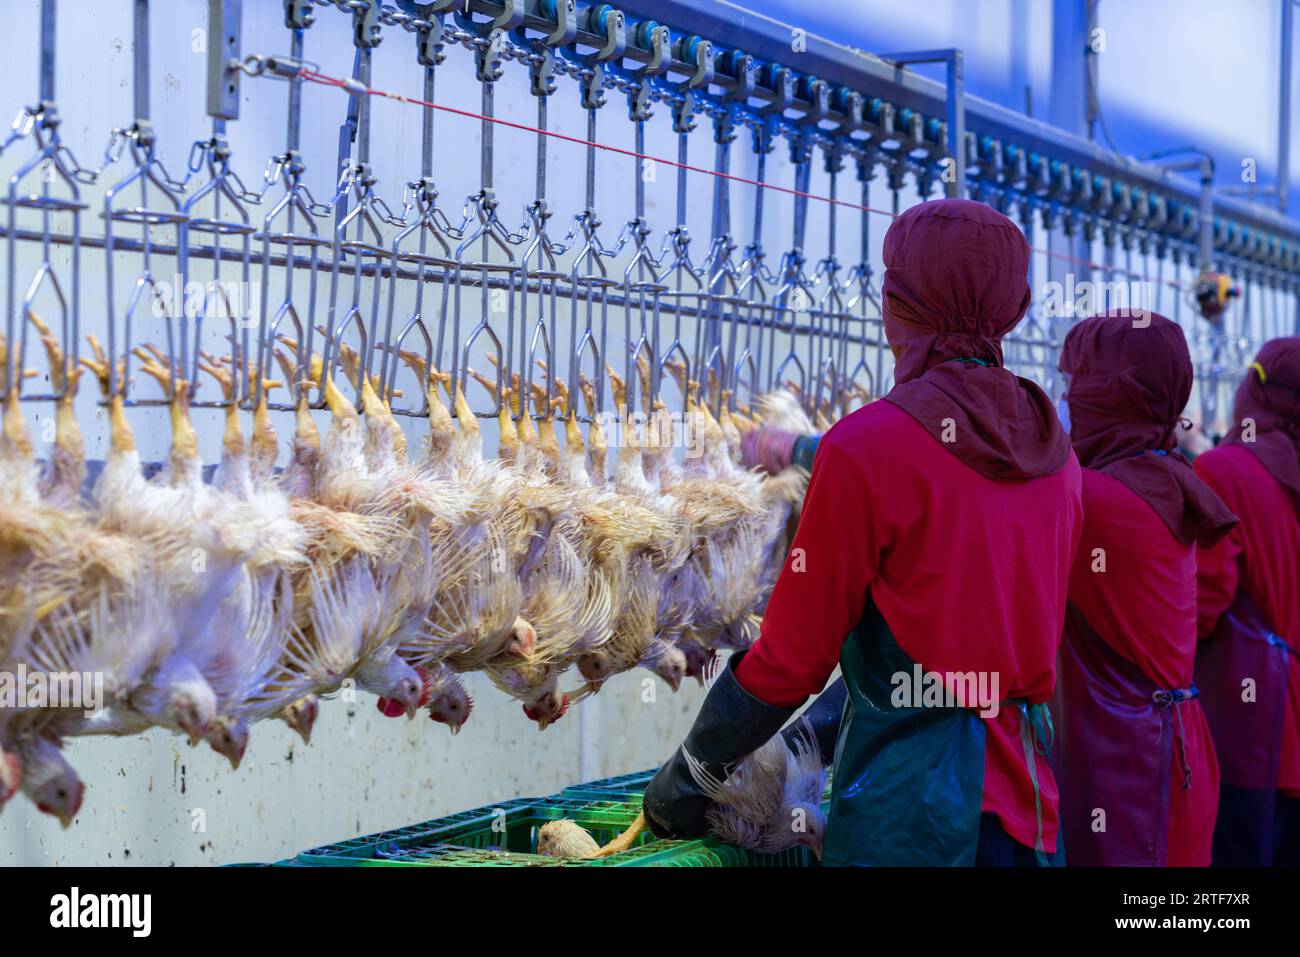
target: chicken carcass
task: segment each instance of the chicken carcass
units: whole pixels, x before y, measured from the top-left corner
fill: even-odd
[[[524,484],[512,462],[503,459],[489,460],[483,456],[482,439],[477,420],[460,388],[455,388],[452,400],[455,412],[456,432],[450,448],[454,476],[473,495],[473,512],[482,519],[459,532],[454,543],[445,543],[461,560],[447,565],[460,570],[439,593],[430,617],[435,632],[451,652],[443,659],[457,671],[478,670],[502,656],[527,657],[535,647],[536,632],[520,614],[522,590],[517,570],[539,527],[548,516],[537,516],[520,494]],[[440,381],[450,391],[450,378]]]
[[[456,735],[472,711],[473,703],[457,673],[440,659],[452,652],[444,639],[456,627],[444,614],[435,618],[435,626],[429,626],[439,594],[463,589],[486,569],[480,563],[504,552],[504,538],[497,539],[482,509],[485,503],[470,492],[457,476],[451,451],[457,434],[450,413],[439,397],[437,384],[445,378],[418,353],[393,349],[426,390],[429,427],[424,454],[408,481],[421,482],[428,491],[456,504],[454,510],[434,510],[416,538],[422,548],[420,556],[426,592],[417,599],[407,599],[407,618],[398,641],[398,653],[419,672],[424,687],[417,706],[426,709],[431,719],[447,725]],[[406,712],[400,703],[383,697],[378,703],[379,710],[392,718]],[[495,552],[493,542],[501,542],[501,553]]]
[[[547,453],[516,382],[514,387],[503,385],[498,418],[502,473],[510,477],[513,490],[511,508],[506,514],[514,533],[510,536],[509,559],[520,588],[519,615],[536,636],[532,648],[522,655],[500,656],[484,665],[485,675],[502,691],[519,701],[526,715],[544,729],[565,714],[570,700],[558,688],[558,677],[571,663],[574,645],[590,626],[583,617],[587,590],[587,570],[580,529],[565,488],[552,481]],[[496,384],[471,372],[488,389]],[[543,420],[544,429],[550,429],[549,420]]]
[[[705,813],[710,833],[724,843],[762,854],[774,854],[796,847],[806,847],[820,860],[827,822],[821,803],[827,780],[813,729],[803,717],[799,719],[800,729],[788,739],[780,733],[742,760],[722,783],[684,751],[692,779],[712,804]],[[550,823],[541,829],[548,832],[544,850],[539,832],[539,853],[562,859],[589,859],[609,856],[630,849],[648,826],[643,812],[616,839],[601,847],[575,822],[564,820]]]
[[[810,727],[805,734],[794,734],[790,743],[779,733],[740,763],[722,783],[683,750],[694,782],[714,803],[705,814],[712,833],[723,842],[760,853],[773,854],[798,846],[808,847],[820,860],[827,819],[820,805],[828,777]]]
[[[366,423],[333,383],[333,376],[313,358],[312,375],[319,368],[332,421],[322,448],[308,409],[305,387],[299,396],[293,461],[283,477],[291,493],[306,493],[289,501],[292,517],[308,531],[308,566],[293,582],[295,628],[281,663],[294,681],[305,679],[313,696],[333,693],[349,682],[376,695],[397,699],[413,710],[423,688],[418,673],[397,655],[391,637],[392,608],[400,587],[400,571],[411,537],[402,509],[386,483],[390,477],[367,462],[366,445],[378,433],[391,440],[389,428],[373,414]],[[303,714],[289,706],[280,715],[291,722],[301,722]]]
[[[274,683],[291,633],[293,612],[292,574],[307,565],[307,532],[291,517],[288,499],[271,480],[265,462],[275,438],[265,417],[266,395],[279,384],[269,380],[261,382],[262,421],[255,424],[261,460],[258,480],[254,480],[250,451],[240,427],[237,382],[233,372],[239,357],[232,357],[229,369],[217,358],[206,354],[200,367],[218,382],[226,402],[222,455],[212,485],[229,499],[226,522],[242,522],[252,543],[237,580],[221,606],[211,636],[214,648],[204,672],[217,699],[217,716],[204,734],[208,743],[237,769],[247,746],[250,724],[276,713],[307,690]]]
[[[102,733],[123,733],[123,715],[135,715],[133,699],[155,665],[153,650],[169,641],[158,595],[148,589],[124,589],[109,579],[101,579],[96,587],[83,589],[75,598],[57,606],[35,624],[23,659],[29,671],[42,674],[48,700],[26,702],[9,716],[2,733],[22,763],[22,790],[42,812],[56,816],[66,829],[80,808],[85,787],[60,751],[65,737]]]
[[[221,605],[239,586],[248,556],[259,547],[261,533],[229,495],[203,482],[196,434],[189,418],[190,386],[173,372],[171,360],[154,347],[135,349],[142,371],[156,379],[167,396],[172,426],[172,445],[165,468],[156,479],[145,480],[132,434],[124,416],[122,390],[109,395],[108,359],[94,341],[95,362],[86,362],[99,378],[109,404],[111,443],[107,461],[91,492],[100,527],[137,540],[153,558],[156,588],[163,598],[174,639],[158,647],[154,666],[143,685],[132,694],[131,710],[122,710],[98,726],[99,733],[132,733],[152,724],[180,731],[197,744],[217,716],[218,701],[205,668],[215,677],[224,669],[232,638],[218,634]]]
[[[538,830],[537,839],[537,854],[561,860],[580,860],[597,858],[601,847],[588,832],[574,821],[567,819],[559,819],[547,823]]]
[[[578,667],[592,692],[611,676],[641,665],[654,672],[676,691],[686,671],[686,657],[666,639],[656,620],[660,597],[687,554],[685,544],[689,539],[689,526],[675,498],[664,496],[648,482],[642,470],[642,453],[635,423],[625,419],[620,422],[619,468],[612,488],[627,504],[627,508],[648,515],[658,531],[639,548],[629,548],[622,578],[618,612],[608,643],[578,658]],[[580,383],[592,420],[589,428],[590,442],[603,453],[604,439],[601,423],[595,414],[595,397],[591,384],[585,380]],[[616,407],[626,408],[626,393],[621,379],[609,369]]]
[[[6,399],[0,461],[11,480],[0,494],[0,507],[17,505],[22,519],[1,518],[7,560],[20,551],[24,560],[4,573],[9,595],[0,629],[0,667],[11,676],[19,663],[47,677],[77,672],[76,685],[54,699],[77,707],[55,707],[20,699],[0,711],[0,743],[10,745],[5,771],[16,761],[27,793],[42,811],[56,816],[67,826],[75,815],[84,789],[59,750],[65,734],[84,732],[88,708],[121,707],[151,662],[162,619],[141,584],[151,577],[142,572],[145,562],[135,541],[98,529],[78,495],[85,468],[80,432],[71,413],[79,370],[70,368],[59,342],[33,312],[27,315],[40,334],[49,359],[51,382],[58,393],[54,442],[49,468],[37,491],[31,444],[13,389]],[[80,688],[83,676],[100,675],[108,702],[71,694]],[[5,791],[18,782],[18,776],[9,776]]]

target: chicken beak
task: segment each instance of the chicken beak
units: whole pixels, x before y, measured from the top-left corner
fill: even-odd
[[[287,723],[301,738],[305,745],[309,745],[314,725],[318,715],[318,706],[314,700],[304,699],[295,706],[291,706],[287,713]]]
[[[543,716],[536,719],[539,732],[544,731],[551,723],[549,719]]]
[[[75,796],[70,807],[65,808],[63,812],[59,814],[59,819],[63,830],[67,830],[72,824],[81,809],[84,799],[85,787],[83,783],[77,782],[76,787]]]
[[[16,757],[0,751],[0,806],[10,800],[18,790],[21,782],[21,767]]]
[[[520,658],[529,658],[535,653],[537,637],[536,632],[532,625],[520,618],[516,618],[512,630],[514,635],[510,643],[510,650]]]
[[[453,736],[458,735],[461,729],[462,725],[461,723],[449,722],[448,725],[450,729]]]
[[[823,849],[822,844],[819,842],[811,846],[811,849],[818,863],[821,863],[823,856]]]
[[[417,702],[409,702],[406,707],[406,715],[409,720],[413,720],[416,716],[419,710]]]

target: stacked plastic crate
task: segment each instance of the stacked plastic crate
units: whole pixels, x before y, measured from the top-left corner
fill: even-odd
[[[629,827],[640,811],[642,791],[655,772],[651,770],[576,785],[550,797],[516,799],[385,832],[381,832],[307,850],[290,859],[278,862],[278,866],[419,867],[479,866],[664,866],[713,867],[814,866],[813,856],[801,847],[773,855],[758,854],[719,843],[715,840],[661,840],[646,830],[630,850],[595,861],[559,861],[536,853],[539,829],[548,822],[567,817],[586,829],[598,843],[605,844]]]

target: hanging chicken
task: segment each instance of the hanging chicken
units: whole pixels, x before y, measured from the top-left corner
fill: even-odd
[[[74,736],[136,733],[158,726],[208,743],[238,768],[255,722],[278,717],[309,741],[321,700],[350,684],[377,695],[384,714],[411,715],[419,708],[457,732],[474,709],[460,676],[480,670],[543,729],[614,674],[645,666],[676,688],[686,673],[701,677],[719,647],[743,647],[750,638],[793,489],[737,465],[739,436],[754,424],[722,394],[716,417],[680,372],[690,420],[679,423],[661,406],[618,420],[616,474],[607,473],[607,438],[593,384],[581,378],[576,391],[551,376],[546,388],[501,369],[496,380],[473,376],[500,398],[498,457],[485,458],[476,415],[450,377],[410,352],[397,352],[428,392],[428,431],[424,454],[410,459],[404,433],[360,352],[335,341],[330,364],[283,336],[273,353],[294,396],[294,432],[283,472],[267,396],[281,385],[232,345],[229,355],[198,354],[193,364],[219,386],[224,424],[220,463],[207,483],[189,410],[195,387],[181,375],[190,365],[148,344],[132,350],[136,371],[156,381],[171,415],[172,443],[163,471],[147,479],[126,414],[127,357],[109,357],[92,336],[86,366],[99,381],[110,423],[108,459],[86,498],[81,494],[86,468],[73,404],[78,378],[50,329],[29,315],[46,348],[56,396],[54,441],[44,470],[38,467],[14,389],[6,390],[0,450],[0,663],[102,673],[106,680],[103,707],[88,715],[68,708],[14,709],[0,716],[0,797],[19,789],[66,824],[77,812],[85,787],[62,755],[62,743]],[[330,424],[322,440],[312,415],[312,396],[323,402]],[[587,682],[575,695],[559,689],[570,667]],[[626,385],[610,371],[615,403],[628,408]],[[642,394],[649,395],[650,362],[637,361]],[[579,390],[591,421],[585,437],[577,420]],[[697,438],[684,462],[673,449]]]

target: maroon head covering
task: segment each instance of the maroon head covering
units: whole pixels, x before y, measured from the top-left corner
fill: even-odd
[[[1261,348],[1235,395],[1233,431],[1224,439],[1224,444],[1240,444],[1254,455],[1279,484],[1287,487],[1300,510],[1300,336],[1272,339]]]
[[[1025,238],[1013,222],[987,205],[962,198],[925,202],[907,210],[891,225],[884,239],[883,315],[885,332],[896,355],[894,387],[884,398],[907,412],[948,449],[977,471],[993,479],[1026,479],[1056,472],[1068,462],[1069,445],[1049,398],[1035,384],[1002,368],[1001,338],[1022,319],[1031,298],[1027,279],[1030,251]]]
[[[1151,312],[1142,320],[1129,315],[1106,315],[1086,319],[1074,326],[1065,338],[1060,358],[1060,370],[1070,377],[1067,392],[1071,426],[1070,437],[1082,465],[1111,475],[1146,501],[1180,542],[1208,547],[1223,537],[1238,520],[1176,451],[1176,429],[1192,390],[1193,368],[1184,333],[1176,323]]]

